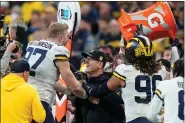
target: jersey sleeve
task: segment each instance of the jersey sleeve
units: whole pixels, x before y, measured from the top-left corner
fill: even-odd
[[[147,116],[148,120],[152,121],[150,122],[154,122],[161,123],[162,121],[162,117],[158,115],[161,109],[163,103],[162,102],[159,98],[155,95],[151,102],[150,106],[148,110]]]
[[[158,73],[160,73],[158,74],[162,76],[162,80],[165,80],[166,76],[166,70],[165,66],[162,66],[162,67],[159,71]]]
[[[122,65],[118,65],[113,73],[113,76],[117,77],[117,78],[122,80],[125,81],[126,81],[126,77],[127,71],[125,69],[126,65],[124,64],[120,64]]]
[[[55,50],[54,51],[55,57],[54,61],[59,60],[64,61],[68,61],[70,56],[70,54],[67,48],[63,46],[56,46]]]
[[[161,81],[158,86],[156,90],[155,89],[155,93],[159,98],[160,99],[163,101],[165,92],[166,84],[165,86],[166,81]]]

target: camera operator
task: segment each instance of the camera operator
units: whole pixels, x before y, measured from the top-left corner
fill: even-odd
[[[1,59],[1,78],[5,75],[6,71],[7,70],[9,66],[9,62],[11,58],[12,51],[16,48],[16,43],[14,42],[10,42],[12,43],[9,43],[3,56]]]
[[[9,65],[11,62],[12,61],[19,59],[22,57],[22,45],[23,44],[19,43],[23,41],[25,36],[22,35],[25,35],[25,26],[24,28],[22,25],[18,24],[10,24],[9,26],[5,27],[4,26],[3,33],[5,35],[1,37],[1,51],[4,52],[4,53],[1,59],[1,77],[5,76],[8,72]],[[8,38],[6,37],[8,34]],[[5,53],[4,51],[5,48]],[[23,29],[24,31],[22,31]],[[17,41],[18,40],[20,41]]]
[[[116,92],[108,94],[110,95],[100,97],[99,99],[94,99],[93,97],[89,97],[89,99],[81,99],[77,98],[76,103],[76,119],[75,123],[82,123],[80,122],[89,123],[121,123],[125,120],[123,115],[124,111],[122,107],[123,101],[120,95],[119,96],[119,91]],[[106,54],[100,51],[96,50],[93,50],[89,53],[84,53],[83,51],[82,55],[87,59],[85,59],[86,63],[86,72],[89,76],[88,78],[87,75],[81,75],[80,77],[80,74],[86,74],[81,72],[76,72],[75,75],[78,80],[82,79],[87,81],[87,83],[82,87],[87,88],[85,87],[88,83],[89,86],[94,86],[98,87],[103,83],[107,82],[110,78],[112,74],[113,73],[105,73],[103,69],[107,61],[107,57]],[[90,102],[94,100],[96,104]],[[84,80],[83,82],[82,86],[84,84]],[[85,76],[87,77],[83,77],[84,76]]]
[[[14,56],[14,59],[20,59],[22,56],[22,42],[24,42],[25,38],[25,33],[26,27],[23,26],[25,25],[19,24],[10,24],[9,27],[9,32],[10,40],[15,40],[17,45],[17,47],[16,51],[14,51],[12,55]],[[21,32],[20,30],[21,28]],[[25,31],[22,31],[23,30]]]

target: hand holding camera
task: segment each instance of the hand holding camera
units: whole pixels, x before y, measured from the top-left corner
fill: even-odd
[[[17,46],[15,42],[15,41],[11,42],[10,42],[7,47],[7,51],[11,53],[17,48]]]

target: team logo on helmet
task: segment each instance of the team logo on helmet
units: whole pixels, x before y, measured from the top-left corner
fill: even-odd
[[[130,40],[126,47],[125,52],[125,57],[127,61],[127,62],[132,63],[133,63],[138,59],[150,59],[153,55],[153,48],[152,43],[147,37],[140,35],[139,35],[135,37]]]
[[[132,38],[134,40],[138,42],[139,46],[139,48],[138,46],[135,50],[134,48],[135,52],[135,56],[137,57],[142,56],[153,56],[153,48],[152,44],[148,38],[144,36],[140,35],[138,37]]]

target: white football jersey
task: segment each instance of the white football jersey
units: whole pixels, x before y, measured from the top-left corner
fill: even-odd
[[[173,78],[173,79],[160,82],[160,83],[155,92],[158,97],[163,101],[164,101],[164,123],[183,123],[184,121],[184,79],[181,77],[176,77],[178,78]]]
[[[159,71],[158,74],[156,74],[152,76],[142,73],[138,70],[137,70],[131,65],[126,65],[122,64],[118,66],[117,66],[114,72],[113,73],[114,76],[121,79],[125,81],[126,84],[124,88],[122,88],[122,97],[124,101],[125,107],[126,122],[132,121],[133,120],[139,117],[146,117],[147,113],[147,109],[149,106],[150,102],[153,97],[154,92],[158,83],[164,79],[166,74],[166,71],[162,70]]]
[[[27,51],[25,57],[25,59],[29,62],[30,66],[30,76],[28,82],[30,84],[36,87],[36,88],[39,93],[41,100],[41,101],[45,101],[49,104],[51,105],[52,104],[54,99],[53,96],[57,96],[55,94],[54,86],[57,81],[58,81],[59,77],[59,72],[56,66],[55,65],[55,61],[57,60],[61,60],[65,61],[69,59],[69,52],[66,47],[57,45],[55,42],[41,40],[39,41],[33,41],[29,43],[27,47]]]

